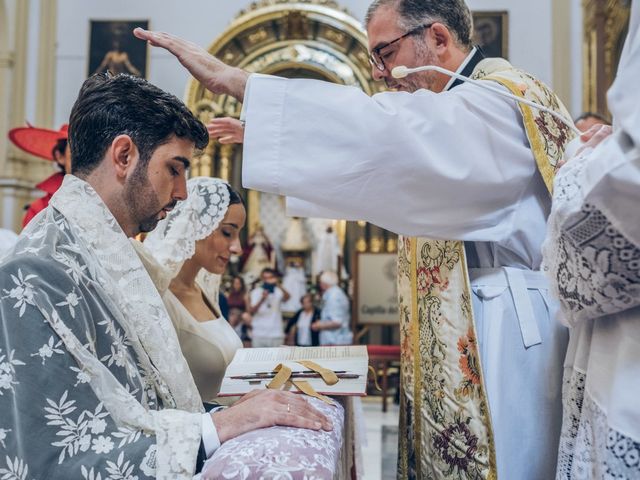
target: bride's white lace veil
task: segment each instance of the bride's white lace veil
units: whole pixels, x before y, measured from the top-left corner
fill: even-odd
[[[204,177],[194,177],[187,181],[188,198],[178,203],[147,237],[144,242],[145,246],[155,259],[166,271],[169,281],[177,275],[185,261],[194,255],[196,242],[209,236],[218,228],[230,205],[230,192],[228,183],[218,178]],[[198,275],[197,280],[208,296],[217,302],[220,280],[220,275],[210,273],[203,268]]]

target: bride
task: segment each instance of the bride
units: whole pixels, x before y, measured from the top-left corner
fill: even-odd
[[[163,300],[175,327],[181,347],[203,401],[211,401],[217,396],[227,366],[242,343],[234,330],[220,312],[218,305],[219,280],[225,269],[231,255],[240,255],[242,251],[239,235],[245,223],[246,213],[241,197],[225,182],[219,179],[206,177],[188,179],[188,199],[178,204],[146,239],[143,246],[137,242],[136,248],[162,296]]]

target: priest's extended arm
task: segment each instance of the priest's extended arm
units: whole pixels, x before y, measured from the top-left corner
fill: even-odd
[[[245,102],[244,111],[246,122],[243,168],[243,182],[246,187],[296,198],[312,203],[351,219],[364,219],[398,233],[481,241],[500,241],[510,233],[510,222],[520,203],[529,195],[536,171],[516,103],[470,85],[462,85],[454,91],[437,94],[424,90],[413,93],[384,93],[370,97],[358,89],[317,81],[284,79],[247,73],[224,64],[193,44],[170,35],[135,30],[137,35],[169,50],[212,92],[230,94]],[[313,188],[309,188],[309,179],[313,179]]]

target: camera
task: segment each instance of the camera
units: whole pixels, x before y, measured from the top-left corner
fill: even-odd
[[[275,289],[276,285],[275,284],[267,283],[263,283],[262,286],[262,288],[270,293],[273,293]]]

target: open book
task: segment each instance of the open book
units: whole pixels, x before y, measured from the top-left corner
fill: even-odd
[[[256,389],[264,388],[274,378],[272,372],[280,363],[288,366],[293,372],[292,380],[306,380],[317,393],[332,396],[366,396],[368,365],[368,355],[366,346],[328,346],[326,347],[299,347],[253,348],[239,349],[227,369],[219,393],[219,397],[242,395]],[[295,361],[309,360],[336,373],[339,381],[333,385],[327,385],[321,377]],[[288,382],[282,389],[297,391],[296,387]]]

